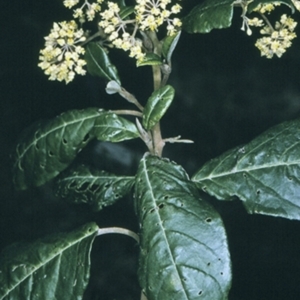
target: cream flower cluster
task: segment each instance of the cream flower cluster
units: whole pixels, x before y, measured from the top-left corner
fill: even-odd
[[[177,18],[172,18],[174,19],[168,18],[173,14],[177,14],[181,11],[182,7],[178,4],[173,5],[170,9],[166,8],[171,4],[172,0],[136,0],[137,4],[135,7],[136,13],[136,19],[139,27],[142,31],[149,30],[153,31],[157,31],[158,27],[164,23],[168,23],[167,24],[168,35],[174,35],[182,25],[182,22]]]
[[[285,14],[281,16],[280,22],[276,22],[274,29],[269,26],[268,25],[261,29],[261,33],[269,36],[258,39],[255,45],[261,52],[261,56],[265,56],[268,58],[272,58],[274,54],[278,57],[281,57],[284,52],[286,52],[286,49],[290,47],[292,43],[291,42],[296,36],[294,30],[297,24],[293,19]]]
[[[39,58],[41,62],[37,65],[44,70],[45,75],[49,75],[49,80],[53,80],[64,81],[68,83],[73,80],[75,74],[85,75],[86,71],[82,68],[87,63],[79,56],[84,54],[84,48],[79,45],[78,44],[86,40],[83,30],[79,29],[75,21],[65,22],[55,23],[54,24],[49,36],[45,37],[45,48],[40,51],[40,56]]]
[[[101,7],[100,4],[105,0],[97,0],[97,3],[91,3],[87,0],[84,0],[84,2],[81,7],[77,8],[73,10],[73,14],[74,18],[78,18],[81,23],[84,23],[86,20],[91,21],[95,18],[96,12],[97,12],[101,11]],[[81,0],[64,0],[63,3],[67,8],[71,8],[78,4]]]
[[[119,7],[118,1],[92,0],[63,0],[64,6],[73,10],[73,15],[82,25],[86,20],[91,21],[98,15],[101,19],[98,25],[100,31],[90,38],[101,37],[104,43],[108,42],[109,46],[129,51],[129,56],[141,61],[144,59],[146,50],[143,46],[142,40],[137,37],[138,30],[144,36],[143,31],[157,31],[162,24],[166,24],[168,35],[173,35],[178,31],[182,24],[178,18],[172,18],[172,15],[178,14],[181,10],[181,6],[178,4],[171,5],[172,0],[135,0],[136,4],[133,9],[126,12]],[[82,68],[87,63],[80,57],[85,53],[82,44],[86,39],[83,29],[79,29],[76,22],[73,20],[69,22],[54,23],[53,27],[50,33],[46,38],[45,48],[40,51],[40,61],[39,65],[49,77],[50,80],[56,80],[68,82],[72,81],[76,73],[77,74],[83,75],[87,72]],[[101,8],[105,3],[106,9]]]
[[[117,3],[111,2],[107,2],[108,9],[99,14],[102,16],[102,21],[99,22],[99,26],[104,29],[104,33],[108,35],[108,40],[117,48],[122,49],[125,51],[131,50],[130,51],[129,57],[134,57],[138,60],[142,60],[145,55],[142,51],[142,43],[139,39],[135,38],[135,34],[137,29],[135,22],[135,20],[124,20],[119,16],[120,9]],[[129,24],[133,24],[134,28],[132,35],[131,35],[126,31]]]
[[[274,10],[275,6],[279,6],[282,4],[279,2],[274,2],[272,3],[260,4],[256,7],[254,11],[259,13],[263,19],[260,19],[256,17],[252,19],[247,18],[245,15],[247,11],[245,10],[243,14],[242,13],[243,23],[242,30],[245,30],[245,26],[247,29],[247,34],[250,35],[253,33],[249,26],[260,27],[264,26],[260,31],[261,34],[265,35],[264,37],[260,38],[256,41],[255,45],[260,51],[262,56],[266,56],[267,58],[271,58],[275,55],[280,58],[289,46],[290,47],[292,43],[291,41],[297,36],[294,32],[297,23],[291,18],[286,15],[287,14],[282,15],[280,21],[275,23],[275,29],[264,14],[268,14]]]

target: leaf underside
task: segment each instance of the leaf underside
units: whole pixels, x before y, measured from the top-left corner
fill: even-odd
[[[0,262],[0,299],[11,300],[19,300],[62,299],[67,300],[82,299],[83,294],[89,280],[90,264],[90,254],[92,243],[98,229],[96,224],[90,223],[70,233],[54,235],[29,244],[16,244],[7,248],[1,253]]]
[[[100,211],[103,207],[114,204],[117,200],[123,197],[130,192],[134,182],[134,177],[128,176],[119,176],[102,171],[94,168],[83,165],[78,165],[69,170],[69,169],[59,175],[56,181],[56,194],[70,202],[75,203],[86,203],[91,205],[95,211]]]
[[[205,299],[210,300],[227,299],[231,281],[231,275],[230,260],[225,232],[222,222],[217,212],[210,205],[199,198],[197,189],[181,167],[167,160],[148,155],[141,160],[136,178],[135,191],[135,204],[141,227],[141,249],[139,261],[139,280],[144,292],[149,300],[161,300],[170,299],[174,300],[195,299]]]
[[[253,213],[284,217],[290,219],[295,219],[300,220],[300,119],[283,123],[270,129],[243,147],[238,147],[229,151],[205,164],[195,175],[192,179],[198,186],[211,195],[221,200],[230,200],[233,196],[237,196],[242,201],[248,213]]]

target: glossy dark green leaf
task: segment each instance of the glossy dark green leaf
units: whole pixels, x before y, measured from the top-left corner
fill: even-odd
[[[162,53],[165,58],[169,64],[171,62],[171,58],[177,44],[179,40],[181,33],[182,32],[179,32],[175,34],[174,35],[165,37],[163,41],[162,48]]]
[[[236,0],[207,0],[202,3],[194,7],[191,11],[187,16],[183,18],[183,29],[190,33],[207,33],[214,29],[220,29],[230,27],[231,25],[233,13],[233,3]]]
[[[113,113],[107,113],[99,117],[95,122],[93,131],[92,131],[94,135],[98,140],[114,142],[120,142],[126,140],[137,138],[139,137],[139,133],[135,124]]]
[[[248,12],[252,12],[253,10],[254,9],[260,4],[272,3],[277,2],[284,4],[288,6],[292,9],[292,12],[294,12],[294,6],[291,0],[282,0],[278,1],[270,0],[254,0],[253,2],[249,3],[248,8]]]
[[[265,132],[245,146],[235,148],[212,160],[205,164],[196,174],[192,179],[197,183],[198,187],[221,200],[230,200],[233,196],[237,196],[243,203],[249,213],[254,213],[285,217],[289,219],[296,219],[300,220],[300,179],[300,120],[296,120],[283,123]]]
[[[80,165],[61,173],[56,182],[57,195],[65,199],[69,202],[76,203],[86,203],[92,206],[95,211],[100,211],[103,207],[114,204],[117,200],[123,197],[130,192],[134,182],[134,177],[128,176],[119,176],[112,174],[91,167]]]
[[[154,91],[148,100],[143,112],[143,125],[145,129],[150,130],[163,116],[166,112],[172,102],[174,97],[175,91],[173,87],[169,85],[167,85],[155,91]]]
[[[104,48],[103,49],[99,43],[94,42],[90,42],[87,47],[86,50],[85,55],[85,59],[87,63],[87,69],[90,74],[96,76],[98,76],[105,79],[109,81],[113,80],[121,84],[116,67],[111,63],[109,58]]]
[[[98,228],[96,224],[90,223],[72,232],[65,234],[59,234],[44,238],[35,242],[27,244],[16,244],[7,248],[1,253],[0,260],[0,299],[11,300],[21,300],[62,299],[67,300],[82,299],[84,291],[88,283],[90,270],[90,254],[92,243],[96,235]]]
[[[149,300],[194,300],[198,299],[211,300],[227,299],[228,292],[231,284],[231,265],[225,231],[220,217],[214,208],[200,198],[196,187],[189,179],[184,170],[179,166],[167,160],[148,155],[141,160],[137,174],[135,188],[135,204],[140,224],[141,249],[138,274],[140,283],[144,292]]]
[[[143,59],[144,60],[138,61],[137,62],[137,67],[144,66],[150,65],[148,66],[161,65],[162,63],[161,58],[157,55],[153,53],[147,53]]]
[[[83,110],[74,110],[64,113],[49,121],[41,122],[24,131],[16,148],[16,152],[14,156],[14,165],[13,169],[15,186],[19,189],[25,189],[32,185],[39,186],[53,178],[66,168],[74,159],[80,150],[86,146],[90,140],[94,137],[91,131],[94,127],[95,120],[107,112],[96,108],[90,108]]]

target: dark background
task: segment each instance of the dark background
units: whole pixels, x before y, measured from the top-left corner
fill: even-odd
[[[164,155],[179,163],[192,175],[206,161],[233,147],[247,142],[271,126],[300,116],[299,40],[294,40],[293,45],[281,59],[275,57],[271,60],[261,58],[258,50],[254,47],[255,35],[249,37],[239,29],[241,25],[240,11],[236,10],[231,29],[215,30],[206,35],[190,35],[183,33],[173,59],[173,69],[170,82],[176,89],[176,99],[161,123],[164,137],[180,135],[196,142],[192,145],[166,145]],[[37,66],[39,51],[44,45],[43,36],[48,35],[53,22],[70,19],[72,13],[63,7],[62,0],[13,0],[0,2],[1,21],[0,76],[0,161],[0,250],[11,243],[22,240],[32,240],[50,233],[70,230],[89,221],[96,221],[100,227],[111,226],[121,226],[137,231],[137,225],[130,198],[121,200],[117,204],[98,213],[92,213],[88,207],[69,205],[54,197],[50,184],[40,188],[24,192],[16,192],[12,185],[11,164],[9,156],[21,131],[37,120],[51,118],[66,110],[97,106],[104,108],[130,107],[120,98],[106,95],[104,91],[105,83],[91,76],[78,77],[70,84],[49,81]],[[221,202],[208,198],[222,215],[228,235],[233,267],[233,285],[229,300],[241,300],[298,299],[300,294],[300,222],[264,216],[247,215],[239,201]],[[139,289],[135,275],[138,247],[129,238],[121,236],[105,236],[97,238],[93,247],[91,284],[84,299],[121,300],[139,300]],[[93,142],[84,152],[81,158],[106,169],[134,175],[138,160],[146,149],[140,141],[125,142],[122,148]],[[151,73],[148,67],[136,69],[134,61],[121,52],[112,51],[112,59],[119,70],[123,85],[143,103],[151,93]],[[200,2],[188,0],[188,7]],[[108,150],[115,150],[115,157],[110,157]],[[119,156],[126,158],[124,162],[120,161]],[[299,14],[294,17],[299,20]]]

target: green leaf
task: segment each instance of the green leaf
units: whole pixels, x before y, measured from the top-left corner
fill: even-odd
[[[207,0],[202,3],[194,7],[190,13],[185,17],[183,19],[183,29],[190,33],[207,33],[214,29],[220,29],[230,27],[232,19],[233,13],[233,3],[236,0]]]
[[[260,4],[272,3],[277,2],[284,4],[290,7],[293,13],[294,13],[294,6],[292,1],[290,0],[281,0],[277,1],[271,0],[254,0],[253,2],[249,3],[248,7],[248,11],[249,13],[251,12]]]
[[[140,236],[141,240],[140,244],[141,248],[138,274],[141,287],[149,300],[163,300],[170,299],[174,300],[197,299],[213,300],[226,299],[231,283],[231,265],[225,231],[220,217],[214,208],[200,198],[196,187],[189,179],[184,170],[179,166],[167,160],[148,155],[141,160],[137,174],[135,188],[135,204],[141,228]]]
[[[95,108],[89,108],[84,110],[72,110],[62,114],[49,121],[41,122],[24,131],[16,148],[14,160],[15,161],[13,169],[14,175],[14,182],[17,189],[25,189],[32,185],[39,186],[53,178],[66,168],[74,159],[79,151],[83,149],[94,136],[91,132],[94,127],[95,120],[106,112]]]
[[[120,10],[119,15],[122,20],[124,20],[135,11],[135,10],[134,6],[126,6],[124,7]]]
[[[85,59],[87,63],[87,69],[90,74],[94,76],[98,76],[105,79],[109,81],[114,80],[121,85],[117,70],[115,66],[111,64],[110,60],[105,50],[99,44],[99,43],[94,42],[90,42],[87,47],[86,50],[85,55]]]
[[[138,59],[137,63],[137,67],[149,65],[152,66],[157,65],[161,65],[162,63],[161,58],[157,55],[153,53],[147,53],[143,59],[144,60],[139,61]]]
[[[128,176],[119,176],[102,171],[94,168],[82,165],[80,165],[61,173],[56,182],[56,190],[58,195],[70,202],[75,203],[87,203],[93,206],[94,210],[97,211],[101,210],[103,207],[114,204],[119,199],[123,197],[130,192],[134,182],[134,177]]]
[[[137,128],[135,124],[113,113],[108,113],[101,116],[96,120],[94,126],[93,133],[98,140],[114,142],[120,142],[126,140],[137,138],[139,137],[139,133]]]
[[[143,112],[143,125],[145,129],[150,130],[163,116],[166,112],[172,102],[174,97],[175,91],[173,87],[169,85],[167,85],[153,92],[147,102]]]
[[[166,59],[168,63],[170,63],[173,52],[179,40],[181,33],[182,32],[179,32],[175,34],[174,35],[165,37],[163,41],[162,48],[162,53],[163,55]]]
[[[68,300],[81,299],[89,280],[90,264],[90,254],[92,243],[96,235],[98,228],[96,224],[90,223],[70,233],[50,236],[29,244],[15,244],[5,249],[1,255],[0,260],[0,299],[21,300],[60,299]]]
[[[221,200],[230,200],[233,196],[237,196],[243,203],[249,213],[255,213],[282,217],[300,220],[300,149],[299,145],[300,135],[300,120],[291,121],[283,123],[265,132],[245,146],[235,148],[212,160],[207,163],[197,172],[193,178],[198,187]]]

